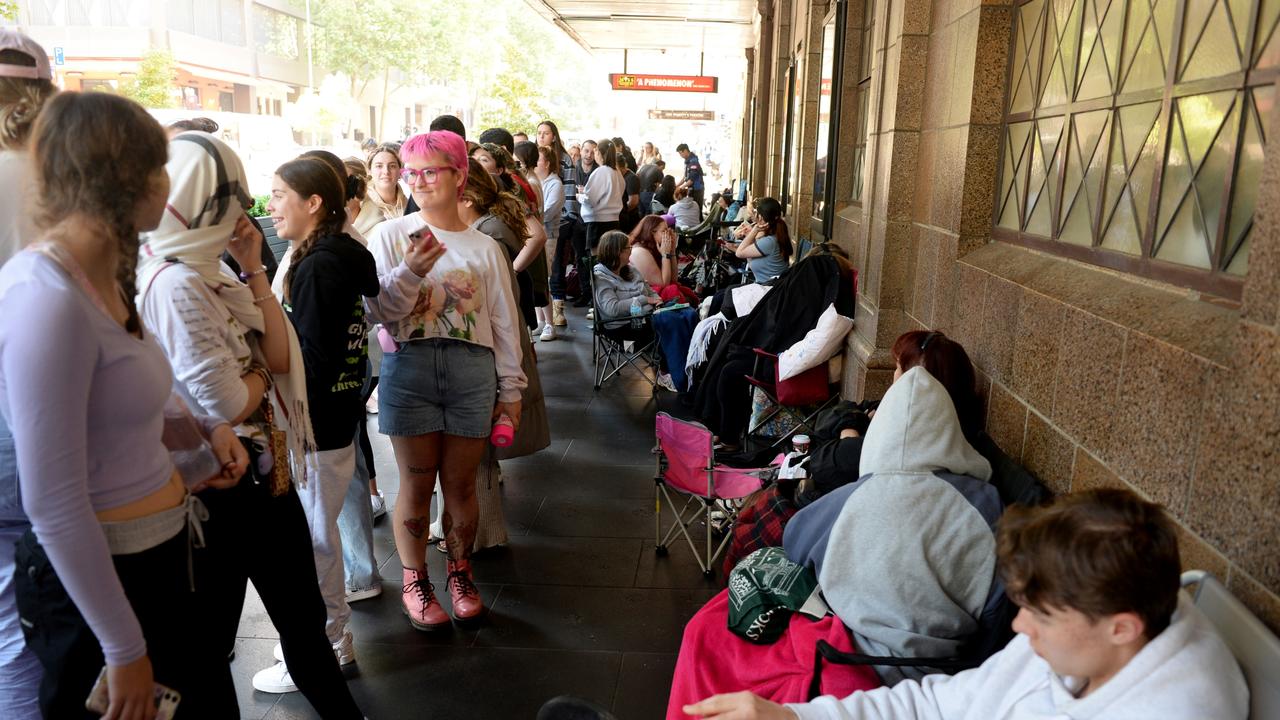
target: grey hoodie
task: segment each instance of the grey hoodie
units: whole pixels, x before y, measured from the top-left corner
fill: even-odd
[[[594,292],[595,309],[605,327],[609,328],[625,326],[629,321],[633,300],[639,298],[644,314],[651,312],[651,307],[645,299],[653,293],[636,269],[631,269],[632,280],[624,279],[600,263],[594,265],[592,284]]]
[[[989,631],[1005,598],[996,573],[994,526],[1003,509],[996,489],[987,482],[991,476],[990,464],[967,443],[946,388],[919,366],[908,371],[889,388],[867,432],[862,449],[859,480],[824,497],[797,513],[786,526],[783,544],[790,560],[813,567],[828,604],[853,633],[862,653],[903,657],[953,657],[960,653],[962,644],[976,633]],[[887,684],[924,674],[919,669],[876,668]]]

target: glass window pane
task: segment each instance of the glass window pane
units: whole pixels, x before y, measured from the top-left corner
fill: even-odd
[[[234,45],[243,46],[246,40],[245,34],[243,6],[242,0],[220,0],[221,38],[223,42]]]
[[[1060,232],[1060,239],[1083,245],[1092,245],[1094,211],[1099,205],[1102,179],[1105,174],[1105,156],[1108,143],[1104,141],[1109,129],[1110,111],[1106,109],[1074,115],[1072,119],[1072,132],[1068,150],[1063,200],[1064,220]]]
[[[195,35],[214,40],[219,40],[218,23],[219,8],[217,4],[206,0],[195,0],[194,9]]]
[[[1084,0],[1084,12],[1078,80],[1077,101],[1107,96],[1113,93],[1113,82],[1120,55],[1125,0]]]
[[[1006,131],[1003,170],[1003,180],[999,221],[999,226],[1017,230],[1021,229],[1023,193],[1026,187],[1029,164],[1027,158],[1029,153],[1032,122],[1010,124]]]
[[[1186,0],[1181,51],[1181,80],[1186,81],[1222,76],[1238,71],[1241,67],[1241,52],[1238,42],[1239,34],[1234,26],[1234,22],[1225,0]],[[1247,26],[1248,19],[1246,15],[1238,20]]]
[[[1280,20],[1280,0],[1261,0],[1259,6],[1258,21],[1255,50],[1255,66],[1261,68],[1275,67],[1280,64],[1280,35],[1277,31],[1277,25]]]
[[[1164,84],[1166,63],[1171,51],[1175,0],[1130,0],[1128,26],[1124,53],[1121,64],[1123,81],[1121,87],[1124,92],[1128,92],[1159,87]]]
[[[1017,113],[1029,111],[1035,107],[1037,95],[1041,39],[1044,29],[1045,0],[1033,0],[1020,7],[1017,22],[1018,27],[1015,41],[1013,63],[1013,84],[1010,96],[1010,112]]]
[[[825,207],[825,195],[829,157],[828,148],[834,64],[835,26],[833,21],[824,26],[822,58],[818,106],[815,173],[812,192],[814,216],[821,217]]]
[[[1032,148],[1027,207],[1029,212],[1025,231],[1050,238],[1054,224],[1052,218],[1057,205],[1056,198],[1057,168],[1059,161],[1058,146],[1064,123],[1063,117],[1036,120],[1036,131],[1032,138]]]
[[[166,4],[166,23],[169,29],[192,34],[194,27],[193,0],[169,0]]]
[[[1076,69],[1076,59],[1078,47],[1081,10],[1085,0],[1050,0],[1049,10],[1046,20],[1046,36],[1043,61],[1041,71],[1042,91],[1040,107],[1050,107],[1062,104],[1071,99]]]
[[[1146,226],[1151,184],[1154,173],[1160,134],[1159,122],[1160,102],[1123,106],[1115,114],[1111,136],[1111,149],[1105,191],[1103,247],[1134,254],[1140,254],[1140,240]]]
[[[1243,274],[1247,268],[1248,238],[1256,206],[1257,192],[1261,177],[1266,138],[1265,134],[1274,104],[1275,96],[1274,86],[1263,86],[1252,90],[1252,100],[1245,116],[1245,129],[1237,162],[1236,178],[1233,184],[1230,227],[1225,242],[1225,259],[1228,273]]]

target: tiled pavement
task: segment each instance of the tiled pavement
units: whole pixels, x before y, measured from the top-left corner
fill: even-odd
[[[375,542],[385,578],[382,596],[352,605],[357,664],[347,668],[348,681],[359,706],[374,720],[401,718],[532,719],[542,702],[561,693],[584,697],[613,710],[620,720],[648,720],[662,717],[684,622],[715,592],[715,582],[704,579],[687,547],[674,547],[669,557],[654,557],[653,418],[656,409],[676,410],[674,395],[662,391],[655,403],[647,384],[626,373],[595,394],[591,386],[591,331],[581,311],[572,311],[568,331],[557,341],[535,345],[552,428],[552,446],[531,457],[503,462],[503,500],[510,545],[475,556],[475,578],[491,613],[480,630],[446,632],[439,636],[413,630],[399,609],[400,571],[387,516],[375,525]],[[241,624],[233,667],[243,718],[317,718],[300,694],[277,696],[255,692],[249,682],[254,672],[268,666],[277,634],[251,589]],[[377,419],[370,418],[380,486],[393,505],[399,481],[387,437],[376,434]],[[433,578],[443,578],[443,556],[429,549],[429,568]]]

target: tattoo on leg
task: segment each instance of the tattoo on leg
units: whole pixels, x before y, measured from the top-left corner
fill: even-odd
[[[407,468],[410,473],[421,475],[435,475],[435,469],[430,467],[408,465]]]
[[[443,510],[441,517],[441,525],[442,531],[446,539],[450,538],[453,528],[453,522],[452,517],[448,510]]]
[[[416,539],[420,539],[424,537],[429,528],[430,524],[426,516],[418,516],[420,517],[410,518],[403,521],[403,525],[408,532]]]
[[[471,555],[476,536],[477,526],[473,523],[460,522],[445,529],[446,540],[450,558],[455,561],[467,560]]]

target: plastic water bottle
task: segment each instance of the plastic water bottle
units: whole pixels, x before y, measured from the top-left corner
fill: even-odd
[[[632,299],[630,310],[630,315],[633,317],[637,317],[643,314],[643,304],[641,298],[638,296]]]
[[[162,441],[170,453],[171,459],[182,478],[185,485],[189,488],[218,476],[222,471],[222,466],[205,436],[202,428],[196,421],[182,400],[172,394],[164,407],[164,424],[162,434]]]
[[[499,415],[492,429],[490,439],[491,444],[496,447],[503,448],[510,446],[514,440],[514,424],[511,418],[504,413]]]

